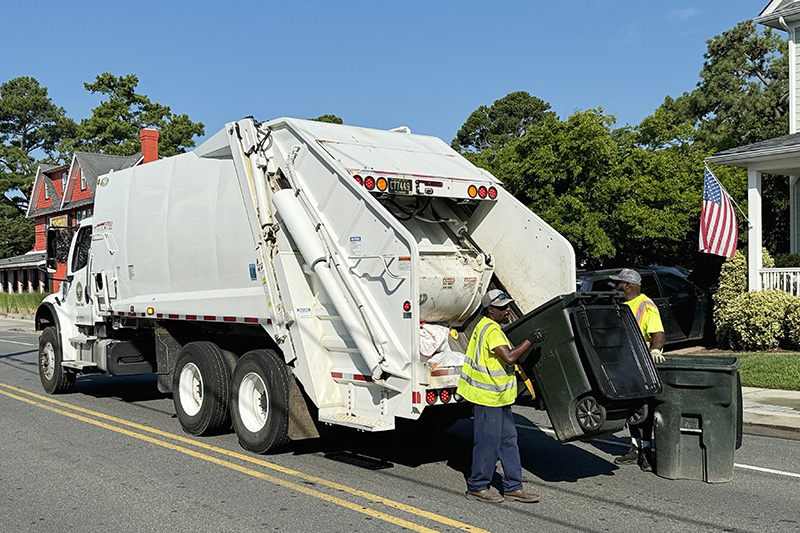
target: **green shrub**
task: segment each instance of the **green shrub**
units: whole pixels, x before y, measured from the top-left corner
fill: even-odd
[[[0,313],[19,314],[27,315],[34,314],[42,300],[48,294],[34,293],[0,293]]]
[[[730,324],[728,306],[734,303],[740,295],[748,293],[748,267],[747,250],[743,249],[736,252],[733,258],[726,260],[721,267],[717,291],[713,296],[713,321],[717,331],[717,342],[724,347],[727,342],[720,337],[720,328],[722,328],[722,334],[725,339],[732,334],[729,330]],[[765,268],[770,268],[774,266],[774,262],[766,249],[762,249],[762,263]]]
[[[786,341],[786,347],[795,350],[800,350],[800,297],[793,297],[787,308],[787,309],[784,321],[784,333]]]
[[[715,316],[717,339],[721,347],[737,350],[770,350],[786,344],[786,335],[785,320],[789,307],[796,304],[797,298],[782,291],[770,291],[747,292],[736,295],[726,303],[724,313]]]

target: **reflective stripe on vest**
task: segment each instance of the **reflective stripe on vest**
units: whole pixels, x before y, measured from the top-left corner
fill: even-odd
[[[495,325],[491,322],[483,327],[479,333],[474,352],[466,354],[465,362],[460,376],[459,393],[468,400],[482,405],[495,406],[509,405],[514,402],[516,395],[516,379],[513,365],[504,365],[504,369],[491,369],[479,363],[483,350],[484,337],[489,328]],[[471,375],[466,372],[467,367],[476,375]],[[491,378],[503,378],[500,383],[492,383],[499,380]]]
[[[639,326],[641,328],[645,312],[648,307],[652,307],[658,313],[658,309],[653,302],[648,300],[643,300],[639,305],[635,314],[636,319]]]

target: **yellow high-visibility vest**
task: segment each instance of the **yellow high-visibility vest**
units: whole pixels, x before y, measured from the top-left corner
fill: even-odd
[[[514,364],[510,365],[494,354],[493,349],[500,345],[505,345],[510,348],[511,344],[497,323],[485,316],[477,324],[470,339],[458,386],[457,393],[472,403],[485,406],[498,407],[513,404],[517,395],[516,377],[514,371]]]

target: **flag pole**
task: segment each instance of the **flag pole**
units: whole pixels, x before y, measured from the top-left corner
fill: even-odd
[[[730,194],[721,182],[711,170],[707,163],[705,163],[705,167],[706,167],[717,182],[722,190],[728,195],[728,197],[734,205],[739,211],[743,218],[747,221],[748,225],[748,230],[753,228],[752,224],[749,220],[742,208],[738,205]]]

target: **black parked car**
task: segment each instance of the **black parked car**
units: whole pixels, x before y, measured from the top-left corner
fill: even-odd
[[[691,341],[703,340],[705,335],[711,331],[711,296],[687,279],[687,272],[673,267],[651,265],[646,267],[635,267],[642,277],[641,291],[654,301],[659,309],[665,330],[667,344]],[[585,292],[594,291],[614,291],[616,283],[608,278],[620,272],[621,268],[578,272],[577,281],[577,290]]]

